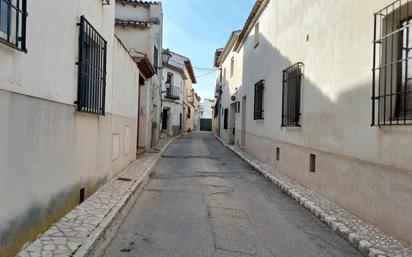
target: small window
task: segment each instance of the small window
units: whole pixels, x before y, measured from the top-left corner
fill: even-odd
[[[260,40],[260,33],[259,22],[257,23],[256,24],[254,28],[254,45],[255,49],[259,44]]]
[[[224,109],[224,129],[227,130],[228,128],[228,108]]]
[[[224,68],[223,77],[223,83],[226,83],[226,78],[227,80],[226,73],[226,68]]]
[[[291,66],[283,71],[283,82],[282,105],[282,127],[297,127],[301,126],[301,113],[300,109],[301,99],[301,87],[303,72],[304,63],[298,63],[292,66]]]
[[[231,79],[234,75],[234,57],[231,58],[230,71],[230,73]]]
[[[373,85],[372,125],[412,125],[412,65],[411,60],[412,56],[411,52],[412,48],[412,13],[408,7],[411,1],[402,1],[398,0],[375,14],[374,50],[373,71]]]
[[[153,64],[157,74],[158,71],[158,62],[159,56],[158,49],[155,45],[154,47],[153,58]]]
[[[254,101],[254,120],[263,120],[264,118],[264,111],[263,107],[264,101],[264,80],[262,80],[255,84]]]
[[[191,116],[191,108],[189,105],[187,113],[187,118],[190,118]]]
[[[0,42],[22,51],[27,52],[26,45],[26,29],[27,9],[27,5],[26,0],[0,0]]]
[[[110,5],[110,0],[102,0],[104,6],[105,5]]]
[[[105,115],[106,72],[107,43],[86,19],[84,16],[81,16],[79,40],[79,50],[78,71],[78,84],[77,107],[78,111],[92,113],[100,115]]]

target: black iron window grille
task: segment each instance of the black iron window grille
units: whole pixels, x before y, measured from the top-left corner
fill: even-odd
[[[283,70],[283,77],[282,100],[282,127],[297,127],[301,126],[301,110],[300,112],[301,104],[301,88],[303,72],[304,64],[299,62]]]
[[[214,118],[215,118],[219,115],[220,109],[219,110],[220,102],[220,97],[219,97],[216,102],[214,108]]]
[[[228,108],[225,108],[224,111],[224,129],[227,130],[228,128],[228,115],[229,111]]]
[[[86,19],[83,15],[81,17],[79,25],[80,29],[79,38],[79,59],[77,63],[78,65],[78,87],[77,100],[76,102],[78,111],[92,113],[100,115],[105,115],[106,74],[107,43],[104,39],[93,27]]]
[[[235,107],[235,111],[236,113],[240,113],[240,101],[237,101]]]
[[[412,32],[411,28],[412,24],[412,0],[397,0],[374,14],[373,68],[372,97],[372,126],[391,125],[412,125],[412,63],[410,59],[412,58]]]
[[[27,53],[26,44],[26,31],[27,9],[27,4],[26,0],[0,0],[0,42],[19,50]]]
[[[265,82],[263,79],[255,84],[254,101],[254,120],[263,120],[264,118],[264,111],[263,107],[264,101],[264,86]]]

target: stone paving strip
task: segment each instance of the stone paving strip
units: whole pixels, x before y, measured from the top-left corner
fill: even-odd
[[[168,138],[160,140],[159,145],[139,158],[128,166],[116,176],[100,188],[91,196],[50,227],[47,231],[40,235],[36,240],[25,247],[17,256],[22,257],[79,257],[88,256],[98,243],[99,239],[110,226],[111,223],[117,216],[139,186],[150,173],[159,161],[162,154],[174,139]]]
[[[335,232],[350,243],[354,247],[360,251],[364,256],[377,257],[412,257],[412,246],[402,242],[386,234],[374,226],[365,222],[317,193],[282,174],[271,166],[253,158],[238,147],[224,144],[220,138],[216,138],[223,144],[261,174],[280,188],[287,194],[308,210]]]

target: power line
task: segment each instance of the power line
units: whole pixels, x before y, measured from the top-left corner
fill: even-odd
[[[197,79],[199,77],[201,77],[213,74],[215,72],[213,69],[213,71],[198,75],[196,75]]]
[[[213,68],[197,67],[193,67],[193,69],[200,70],[215,71],[215,69]]]

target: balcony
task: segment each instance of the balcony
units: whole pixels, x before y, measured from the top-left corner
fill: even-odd
[[[166,84],[166,94],[165,98],[176,100],[179,100],[180,98],[180,89],[179,87],[171,86],[170,84]]]

